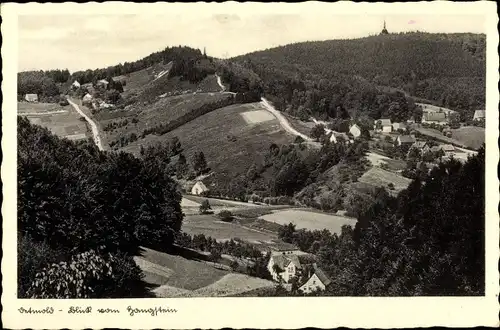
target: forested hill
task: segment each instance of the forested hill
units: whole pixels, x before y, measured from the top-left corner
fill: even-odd
[[[297,82],[292,88],[300,90],[302,81],[310,85],[319,83],[321,79],[337,82],[352,78],[372,83],[378,86],[388,86],[403,90],[410,95],[435,101],[440,105],[446,106],[462,112],[468,112],[484,106],[485,96],[485,35],[473,34],[435,34],[415,32],[374,36],[358,39],[309,42],[297,43],[235,57],[232,61],[243,64],[257,73],[267,86],[266,93],[273,89],[270,85],[273,79],[290,79]]]

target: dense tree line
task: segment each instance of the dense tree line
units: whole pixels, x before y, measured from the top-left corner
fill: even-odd
[[[283,110],[288,108],[299,116],[305,116],[311,113],[322,113],[330,115],[327,109],[335,109],[341,104],[352,114],[356,111],[360,113],[370,111],[372,118],[379,119],[391,104],[384,104],[383,110],[365,109],[376,104],[375,100],[396,92],[403,93],[406,97],[413,96],[436,101],[439,105],[451,108],[460,112],[464,118],[468,118],[474,110],[484,108],[485,96],[485,35],[463,34],[432,34],[416,32],[417,33],[394,34],[350,40],[339,40],[297,43],[240,56],[231,60],[255,72],[262,80],[262,84],[265,94]],[[330,93],[333,86],[337,86],[336,97],[330,98],[307,96],[317,90]],[[363,91],[358,92],[357,83],[369,84],[370,94]],[[400,104],[403,117],[409,117],[406,112],[412,113],[412,107],[407,108]],[[303,101],[300,92],[305,93],[310,101]],[[332,87],[326,88],[318,87],[324,85],[323,80]],[[376,92],[373,87],[388,87]],[[357,103],[348,104],[353,97]],[[315,105],[314,99],[320,104]],[[404,96],[397,96],[402,100]]]
[[[59,71],[29,71],[18,73],[17,89],[18,99],[24,99],[25,94],[37,94],[40,102],[59,102],[59,96],[61,93],[59,87],[55,78],[60,79],[64,79],[55,73]],[[60,75],[64,76],[62,73]]]
[[[127,62],[106,68],[100,69],[74,72],[71,76],[72,80],[77,80],[81,83],[88,83],[103,79],[109,76],[113,77],[130,73],[145,69],[155,64],[162,63],[166,64],[172,61],[187,58],[201,58],[202,56],[200,50],[188,47],[178,46],[176,47],[168,47],[161,51],[153,53],[139,60],[132,62]]]
[[[317,231],[296,230],[292,224],[283,227],[278,235],[284,240],[298,245],[303,249],[317,255],[322,268],[326,271],[332,280],[332,284],[324,294],[348,296],[397,296],[484,295],[485,264],[484,169],[484,148],[475,156],[470,158],[465,164],[452,160],[442,163],[431,171],[424,184],[418,177],[394,199],[382,193],[358,214],[358,221],[354,228],[344,226],[340,235]]]
[[[139,245],[172,244],[176,234],[180,229],[183,216],[180,205],[181,196],[174,181],[160,168],[126,153],[108,153],[99,151],[96,146],[88,142],[76,143],[53,135],[46,129],[30,124],[26,118],[20,117],[18,124],[18,231],[23,240],[28,243],[19,245],[19,255],[23,257],[19,262],[20,272],[19,280],[24,288],[28,286],[34,272],[39,272],[52,261],[70,262],[72,257],[92,250],[101,255],[108,253],[132,255],[137,252]],[[42,245],[48,252],[46,257],[20,251],[25,247],[35,250]]]

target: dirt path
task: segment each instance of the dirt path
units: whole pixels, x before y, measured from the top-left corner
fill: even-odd
[[[299,132],[291,126],[287,119],[277,110],[264,98],[261,98],[261,103],[265,108],[267,110],[273,114],[278,120],[279,121],[281,126],[285,129],[285,131],[289,132],[290,134],[302,137],[305,141],[313,141],[313,139],[306,135]]]
[[[74,103],[68,96],[68,101],[73,108],[82,116],[84,117],[86,121],[90,124],[92,131],[94,141],[99,150],[103,151],[104,150],[102,146],[101,139],[99,136],[99,132],[96,123],[82,111],[76,103]]]

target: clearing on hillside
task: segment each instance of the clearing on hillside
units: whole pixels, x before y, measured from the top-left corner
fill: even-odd
[[[249,126],[239,113],[254,110],[255,104],[237,104],[218,109],[197,118],[161,136],[149,135],[143,139],[133,142],[122,149],[138,155],[141,144],[145,146],[159,142],[166,141],[175,136],[179,138],[184,150],[184,154],[189,161],[194,153],[198,151],[203,151],[209,167],[215,173],[209,178],[220,185],[228,185],[234,177],[247,172],[249,167],[255,162],[262,162],[271,144],[275,143],[279,145],[293,142],[293,138],[284,131],[276,119]]]
[[[467,126],[452,130],[452,137],[457,140],[466,145],[472,149],[476,149],[480,148],[485,141],[485,129],[481,127],[471,126]]]
[[[257,110],[253,111],[250,111],[242,113],[241,114],[245,121],[249,124],[254,124],[264,122],[275,119],[275,118],[272,114],[265,110]]]
[[[276,283],[271,281],[242,274],[229,273],[216,282],[208,286],[198,289],[195,291],[199,296],[208,297],[216,297],[240,294],[246,292],[264,288],[272,288],[276,286]]]
[[[356,224],[357,220],[353,218],[346,217],[323,213],[318,211],[300,210],[286,210],[282,211],[277,211],[260,217],[260,218],[270,222],[274,222],[284,226],[290,223],[295,224],[297,229],[320,230],[326,229],[333,233],[340,234],[342,225],[348,225],[353,226]]]
[[[362,175],[359,179],[359,183],[360,182],[368,184],[375,186],[387,188],[391,182],[394,186],[394,191],[398,192],[404,189],[406,189],[411,182],[411,180],[402,176],[389,171],[387,171],[378,167],[373,167]]]

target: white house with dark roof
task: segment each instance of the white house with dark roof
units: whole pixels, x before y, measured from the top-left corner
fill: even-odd
[[[354,138],[357,138],[361,136],[361,128],[356,124],[355,124],[350,127],[349,132]]]
[[[476,110],[474,113],[473,120],[476,121],[484,120],[485,118],[485,110]]]
[[[404,123],[392,123],[392,127],[394,131],[396,131],[400,129],[405,130],[407,127],[408,126]]]
[[[25,96],[25,100],[28,102],[38,102],[38,95],[36,94],[26,94]]]
[[[313,272],[308,277],[305,283],[300,286],[298,289],[304,293],[310,293],[316,291],[324,291],[331,283],[331,281],[327,275],[315,264],[313,266]]]
[[[72,83],[72,87],[74,87],[76,89],[80,88],[81,84],[76,80]]]

